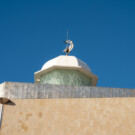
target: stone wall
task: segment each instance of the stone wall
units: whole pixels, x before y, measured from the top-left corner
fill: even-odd
[[[2,123],[0,131],[0,135],[134,135],[135,133],[135,98],[133,97],[126,98],[87,98],[55,99],[12,99],[12,104],[8,104],[3,106],[3,110]]]
[[[106,98],[125,97],[135,97],[135,89],[117,88],[96,87],[86,86],[73,86],[55,85],[43,84],[25,83],[6,82],[0,85],[0,98],[17,99],[54,99],[73,98]]]
[[[0,135],[134,135],[135,133],[135,123],[134,125],[135,117],[135,89],[111,88],[80,86],[49,85],[26,83],[22,83],[6,82],[1,84],[0,85],[0,101],[3,105],[2,118],[0,131]]]

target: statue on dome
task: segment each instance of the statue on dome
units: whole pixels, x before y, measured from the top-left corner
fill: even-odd
[[[64,41],[67,45],[63,52],[67,53],[65,54],[68,55],[70,53],[74,46],[73,42],[70,40],[66,40],[68,41]],[[68,45],[69,43],[69,47]]]
[[[68,40],[68,31],[67,33],[67,40],[63,42],[67,43],[66,44],[66,47],[63,52],[67,53],[65,54],[68,55],[70,53],[74,46],[73,42],[70,40]]]

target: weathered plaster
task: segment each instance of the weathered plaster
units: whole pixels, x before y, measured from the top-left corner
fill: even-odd
[[[117,88],[110,88],[100,87],[82,86],[71,86],[53,85],[40,84],[28,83],[20,83],[10,82],[6,82],[1,85],[3,86],[0,91],[0,98],[17,99],[46,99],[51,98],[49,99],[71,98],[95,98],[120,97],[135,97],[135,89]]]

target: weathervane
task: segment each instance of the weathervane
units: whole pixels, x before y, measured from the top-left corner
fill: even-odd
[[[74,46],[73,42],[70,40],[68,40],[68,31],[67,32],[67,40],[65,41],[64,41],[66,45],[66,50],[65,48],[63,52],[65,52],[67,56],[69,53],[70,53]]]

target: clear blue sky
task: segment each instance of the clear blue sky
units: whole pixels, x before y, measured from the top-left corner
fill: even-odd
[[[46,61],[63,54],[62,50],[66,47],[63,42],[66,38],[66,31],[69,30],[69,38],[74,41],[75,46],[70,55],[73,55],[87,63],[91,69],[93,73],[99,77],[97,86],[106,87],[133,88],[135,88],[135,1],[133,0],[71,0],[65,1],[67,0],[0,0],[0,83],[5,81],[20,82],[34,82],[34,72],[38,71]]]

